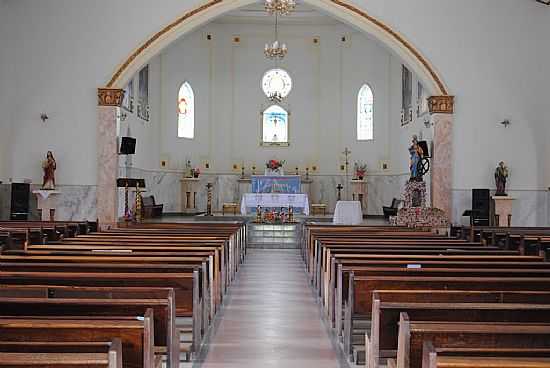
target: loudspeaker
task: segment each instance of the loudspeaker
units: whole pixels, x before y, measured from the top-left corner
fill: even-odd
[[[136,140],[135,138],[129,137],[122,137],[121,144],[120,153],[126,155],[128,155],[135,154]]]
[[[22,183],[12,183],[11,188],[11,211],[10,216],[11,220],[21,220],[25,221],[28,220],[29,212],[30,186],[30,184]]]
[[[474,226],[490,226],[490,189],[472,189],[472,210],[477,211],[474,217]]]

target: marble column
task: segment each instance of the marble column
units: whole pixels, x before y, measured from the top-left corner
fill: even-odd
[[[124,91],[119,89],[98,89],[98,120],[97,153],[98,170],[97,181],[97,215],[101,228],[117,227],[117,207],[118,201],[117,194],[118,156],[117,137],[116,133],[117,117],[124,93]]]
[[[453,128],[454,96],[433,96],[429,98],[429,104],[432,122],[434,127],[433,150],[432,157],[431,190],[432,207],[438,208],[444,211],[447,215],[450,221],[452,221],[452,202],[453,146],[453,141],[452,132]]]

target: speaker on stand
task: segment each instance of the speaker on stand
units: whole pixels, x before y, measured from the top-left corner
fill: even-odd
[[[474,211],[473,226],[490,226],[490,204],[491,206],[490,189],[472,189],[472,210]]]
[[[22,183],[12,183],[11,188],[11,204],[10,219],[13,220],[28,221],[29,212],[30,188],[30,184]]]

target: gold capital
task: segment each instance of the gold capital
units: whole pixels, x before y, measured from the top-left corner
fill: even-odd
[[[428,98],[429,110],[430,114],[434,114],[438,113],[445,114],[454,114],[454,96],[443,95],[441,96],[432,96]]]
[[[124,96],[124,90],[120,89],[102,88],[98,88],[98,106],[108,106],[121,107]]]

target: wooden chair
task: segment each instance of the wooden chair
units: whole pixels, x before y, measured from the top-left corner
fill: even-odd
[[[312,215],[326,215],[327,205],[325,204],[312,204],[311,206],[312,212],[311,210]]]
[[[237,215],[238,205],[237,203],[223,203],[222,208],[222,215],[225,215],[226,211],[231,212],[233,212],[233,215]]]
[[[163,212],[163,204],[157,204],[156,205],[154,196],[143,197],[143,217],[146,218],[154,218],[161,217]]]

